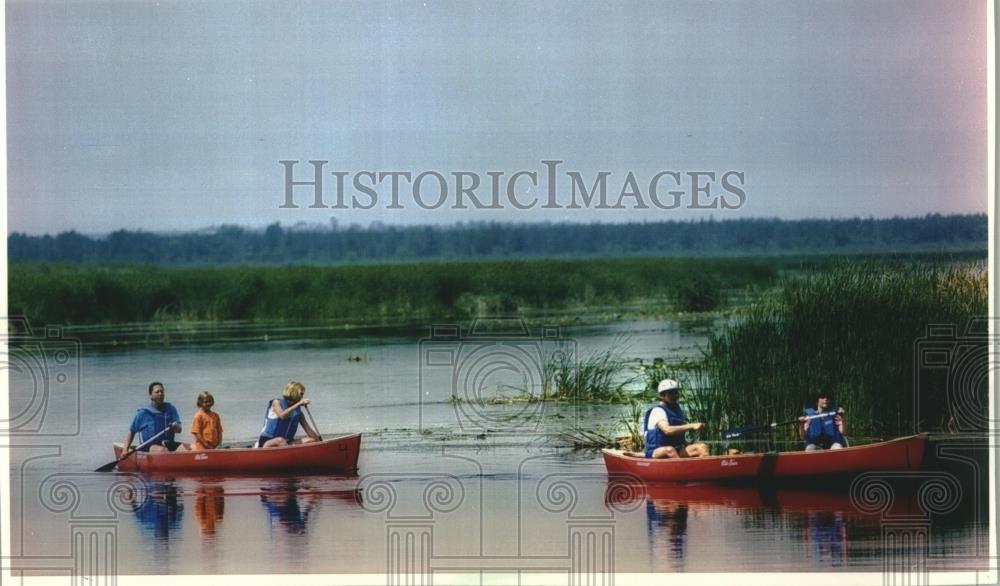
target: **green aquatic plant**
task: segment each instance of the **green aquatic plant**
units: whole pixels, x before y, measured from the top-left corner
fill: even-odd
[[[955,345],[985,345],[987,338],[963,338],[973,318],[987,314],[987,278],[985,268],[977,265],[944,267],[928,264],[870,263],[844,263],[832,271],[785,282],[779,292],[750,306],[736,323],[712,337],[698,366],[694,371],[700,379],[712,383],[693,397],[691,411],[717,429],[792,419],[814,401],[815,393],[822,388],[833,394],[835,402],[846,409],[849,433],[883,438],[944,427],[954,406],[942,399],[945,381],[935,389],[915,387],[917,369],[916,351],[933,324],[952,324],[956,333]],[[796,426],[788,426],[777,433],[793,438]],[[985,351],[979,359],[985,372]]]
[[[618,447],[618,443],[613,432],[600,424],[593,428],[587,428],[578,426],[562,432],[557,436],[558,440],[573,447],[575,449],[591,449],[614,448]]]
[[[619,415],[619,427],[624,431],[624,435],[616,437],[616,442],[619,447],[626,450],[635,451],[640,451],[644,449],[645,445],[645,434],[643,430],[644,405],[632,398],[624,411]]]
[[[628,400],[631,395],[625,388],[635,379],[628,367],[628,361],[625,357],[628,342],[619,336],[608,350],[594,352],[578,360],[569,353],[559,353],[548,358],[544,367],[544,386],[543,397],[564,400],[619,402]]]

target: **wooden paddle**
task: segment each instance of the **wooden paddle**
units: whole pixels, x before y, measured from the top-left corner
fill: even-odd
[[[168,426],[155,435],[138,446],[135,450],[127,451],[123,456],[96,469],[95,472],[106,472],[112,470],[120,462],[126,459],[136,452],[140,450],[153,442],[172,428]],[[127,450],[127,445],[123,449]]]
[[[746,434],[754,433],[773,429],[777,427],[799,422],[798,418],[792,420],[781,422],[773,422],[768,424],[728,429],[722,433],[722,439],[726,440],[738,438]],[[808,420],[817,419],[842,414],[843,410],[841,409],[837,411],[826,412],[805,417]]]
[[[303,408],[308,417],[311,426],[316,433],[320,441],[324,441],[320,433],[317,425],[316,425],[314,417],[311,415],[311,411],[309,410],[308,405],[303,405]]]

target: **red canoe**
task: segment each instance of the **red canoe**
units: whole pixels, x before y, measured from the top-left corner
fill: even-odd
[[[271,448],[236,448],[199,451],[171,452],[138,452],[118,464],[117,469],[124,472],[165,473],[183,472],[188,473],[254,473],[278,471],[302,471],[353,472],[357,467],[361,438],[361,434],[350,434],[312,443]],[[121,456],[122,445],[116,442],[114,449],[116,459]]]
[[[608,474],[629,474],[647,482],[686,482],[690,481],[731,482],[762,480],[775,480],[820,477],[848,477],[867,471],[920,470],[928,436],[921,434],[888,441],[837,450],[742,454],[730,456],[711,456],[699,458],[669,459],[651,459],[626,456],[619,450],[602,450]]]

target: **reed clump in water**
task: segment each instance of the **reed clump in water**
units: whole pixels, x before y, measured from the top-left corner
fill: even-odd
[[[625,389],[634,378],[624,355],[623,339],[618,338],[610,349],[593,353],[579,360],[574,360],[570,353],[561,353],[546,360],[544,377],[545,381],[544,397],[549,399],[594,402],[627,402],[633,395]]]
[[[621,413],[616,423],[611,428],[600,425],[593,429],[577,426],[559,434],[560,440],[576,449],[591,449],[614,448],[632,451],[643,451],[645,440],[642,426],[645,406],[633,398]]]

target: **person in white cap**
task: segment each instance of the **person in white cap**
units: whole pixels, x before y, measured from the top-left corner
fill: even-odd
[[[660,401],[645,412],[643,427],[645,432],[645,453],[626,452],[627,455],[658,459],[662,458],[695,457],[706,456],[710,454],[708,446],[702,442],[685,445],[684,434],[688,431],[700,431],[704,426],[703,422],[688,423],[678,402],[680,388],[678,383],[670,378],[659,381],[657,389]]]

